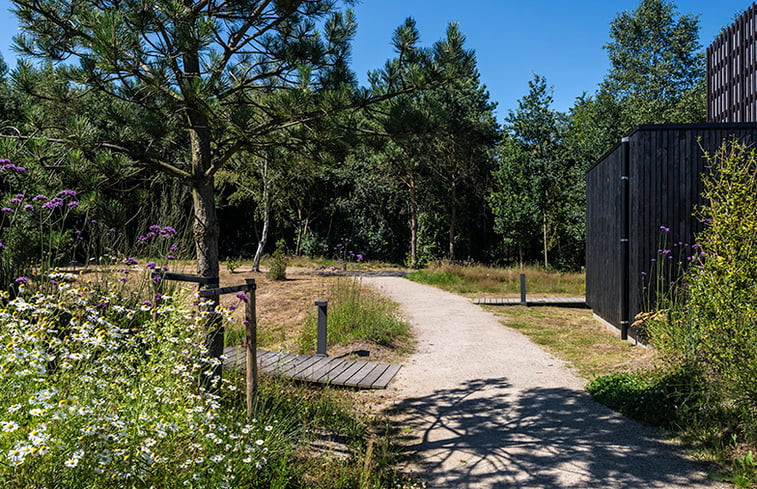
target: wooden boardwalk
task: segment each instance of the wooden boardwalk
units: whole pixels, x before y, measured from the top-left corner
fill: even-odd
[[[526,302],[526,306],[545,306],[568,307],[587,307],[585,297],[552,297],[548,298],[528,298]],[[485,305],[522,305],[520,298],[476,298],[472,300],[474,304]]]
[[[257,356],[258,364],[261,372],[267,373],[310,382],[370,389],[381,389],[385,388],[402,366],[385,363],[360,361],[346,359],[309,355],[297,355],[288,353],[257,350]],[[225,358],[223,367],[245,369],[245,350],[240,347],[225,347],[224,352]]]

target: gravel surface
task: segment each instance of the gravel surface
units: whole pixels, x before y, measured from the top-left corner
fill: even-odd
[[[423,476],[431,488],[722,488],[731,486],[709,480],[703,467],[687,459],[680,449],[662,438],[656,430],[638,424],[594,402],[583,389],[584,381],[571,374],[563,363],[542,350],[521,334],[502,325],[493,315],[470,303],[468,299],[401,278],[377,277],[363,279],[400,304],[403,315],[413,324],[418,346],[383,395],[388,396],[396,428],[411,458],[409,469]]]

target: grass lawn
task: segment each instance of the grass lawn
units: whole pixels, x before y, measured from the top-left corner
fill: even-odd
[[[527,336],[535,343],[544,347],[559,358],[568,362],[580,377],[591,380],[598,376],[614,373],[638,370],[649,365],[653,358],[653,350],[620,340],[618,332],[608,330],[606,326],[594,318],[592,313],[589,309],[545,307],[500,306],[487,306],[486,309],[496,315],[504,325],[518,330]]]
[[[579,297],[585,295],[585,278],[583,273],[566,273],[547,271],[537,267],[530,266],[523,269],[513,267],[507,268],[499,268],[480,265],[463,265],[444,262],[431,263],[427,268],[410,273],[407,278],[417,282],[435,286],[448,291],[470,297],[491,297],[495,298],[520,297],[520,273],[526,273],[527,295],[535,297],[555,296],[570,297]]]

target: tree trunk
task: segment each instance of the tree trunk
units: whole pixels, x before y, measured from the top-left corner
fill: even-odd
[[[450,213],[449,232],[448,236],[449,244],[449,257],[450,261],[455,261],[455,244],[454,244],[456,229],[456,185],[453,180],[451,187],[451,191],[450,200],[451,204]]]
[[[261,272],[259,267],[263,252],[267,242],[269,232],[270,220],[270,216],[269,205],[267,201],[264,205],[263,227],[260,241],[259,241],[253,263],[253,270],[256,272]]]
[[[260,263],[264,249],[266,245],[269,233],[270,219],[270,210],[269,183],[267,171],[268,167],[267,159],[265,162],[264,160],[263,179],[263,227],[261,235],[253,261],[253,270],[256,272],[260,272]]]
[[[201,287],[206,288],[218,288],[219,266],[219,224],[216,212],[214,178],[207,173],[212,165],[211,137],[207,117],[202,111],[198,102],[187,95],[192,93],[193,80],[199,76],[199,57],[196,50],[188,50],[183,59],[187,87],[185,92],[186,102],[185,110],[189,125],[192,165],[192,192],[194,212],[193,227],[197,261],[197,271],[200,276],[215,279]],[[215,307],[219,302],[219,296],[208,297],[213,304],[207,308],[211,313],[207,324],[205,341],[209,356],[219,361],[212,369],[212,376],[202,379],[204,386],[213,392],[220,387],[222,368],[220,360],[224,347],[224,330],[220,315],[215,312]]]
[[[410,207],[410,230],[411,234],[410,241],[410,264],[411,268],[415,268],[418,266],[417,257],[417,246],[418,224],[418,214],[417,197],[415,185],[415,180],[411,174],[408,186],[409,187]]]
[[[194,182],[192,189],[194,212],[194,220],[193,225],[197,262],[197,271],[200,276],[208,278],[217,278],[219,274],[219,254],[218,250],[219,228],[214,195],[214,180],[213,177]]]
[[[546,214],[543,214],[542,226],[543,230],[543,246],[544,266],[546,270],[549,267],[548,262],[548,252],[547,229],[547,225]]]

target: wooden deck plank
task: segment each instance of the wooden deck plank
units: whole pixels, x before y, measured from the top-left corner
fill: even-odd
[[[316,356],[315,361],[311,362],[303,362],[301,368],[291,371],[290,376],[297,378],[306,379],[311,376],[314,371],[322,368],[335,360],[329,357],[323,356]]]
[[[362,388],[384,388],[400,369],[401,365],[395,365],[340,358],[335,358],[310,355],[297,355],[289,353],[258,350],[257,357],[261,372],[293,378],[306,381]],[[245,369],[246,351],[241,347],[228,347],[224,349],[224,363],[225,368]]]
[[[355,360],[349,360],[343,359],[343,361],[335,366],[334,368],[326,372],[322,372],[320,376],[316,378],[314,376],[314,381],[327,384],[331,384],[333,380],[345,372],[355,364]]]
[[[331,379],[331,383],[337,385],[346,385],[349,380],[363,369],[368,365],[368,362],[362,361],[355,361],[354,363],[339,374]]]
[[[380,388],[382,389],[387,387],[388,383],[391,381],[401,368],[401,365],[392,365],[390,364],[383,374],[370,386],[374,389]]]
[[[583,297],[542,297],[540,298],[531,298],[527,299],[526,305],[531,306],[581,306],[586,307],[586,299]],[[521,305],[520,299],[516,298],[474,298],[472,300],[473,304],[482,305]]]
[[[321,379],[325,377],[332,372],[337,372],[341,371],[341,367],[347,363],[348,365],[350,361],[342,358],[334,358],[333,361],[317,370],[314,370],[310,376],[310,380],[317,382]]]
[[[282,367],[287,364],[297,359],[297,355],[287,353],[277,352],[263,358],[260,364],[261,369],[265,371],[278,367]]]
[[[302,355],[297,359],[282,370],[279,374],[291,377],[305,368],[319,361],[325,357],[310,356],[306,356]]]
[[[371,388],[372,384],[384,373],[389,366],[389,364],[383,363],[377,363],[374,367],[371,372],[367,373],[364,377],[357,382],[357,387],[366,388]]]
[[[261,368],[265,368],[270,365],[282,362],[291,357],[294,357],[294,355],[286,353],[280,352],[266,352],[267,354],[263,356],[258,357],[259,364]]]

